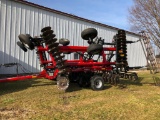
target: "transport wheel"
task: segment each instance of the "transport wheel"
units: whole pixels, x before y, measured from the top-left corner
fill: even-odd
[[[29,49],[32,50],[35,48],[34,44],[32,43],[30,39],[30,35],[28,34],[21,34],[18,36],[23,45]]]
[[[99,91],[97,90],[102,90],[104,87],[104,81],[102,77],[100,76],[94,76],[92,77],[90,83],[91,81],[91,86],[92,90]]]
[[[102,50],[103,50],[103,46],[98,44],[93,44],[89,45],[89,47],[87,49],[87,53],[90,54],[94,54],[92,55],[97,54],[101,54]]]
[[[86,40],[93,39],[97,36],[98,33],[96,29],[92,28],[88,28],[84,30],[81,32],[81,35],[82,39]]]
[[[60,40],[59,38],[59,43],[63,45],[64,46],[65,46],[69,45],[70,41],[68,39],[62,38]]]
[[[27,52],[27,50],[23,44],[19,41],[18,40],[17,45],[25,52]]]

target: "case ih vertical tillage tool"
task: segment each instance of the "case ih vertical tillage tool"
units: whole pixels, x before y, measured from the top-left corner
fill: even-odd
[[[129,67],[127,61],[127,44],[130,43],[134,43],[134,42],[126,40],[126,34],[124,30],[118,30],[118,32],[113,38],[113,43],[105,43],[104,39],[97,37],[98,33],[96,29],[90,28],[83,30],[81,34],[82,38],[88,42],[89,46],[69,46],[70,41],[66,39],[60,39],[58,42],[56,36],[51,28],[52,27],[46,27],[41,30],[41,38],[36,38],[38,37],[33,38],[28,34],[21,34],[18,36],[20,40],[17,44],[23,51],[27,52],[27,49],[32,50],[36,49],[36,52],[39,59],[40,65],[43,69],[39,74],[35,75],[30,75],[20,76],[2,79],[0,79],[0,82],[5,82],[21,80],[36,78],[45,78],[51,80],[56,80],[59,89],[65,90],[69,87],[69,82],[76,82],[82,87],[87,87],[91,86],[92,90],[102,90],[104,86],[105,82],[111,84],[115,85],[120,82],[120,78],[127,78],[133,80],[137,80],[138,78],[137,73],[128,73]],[[64,60],[65,56],[71,53],[75,53],[79,54],[79,60]],[[111,60],[115,54],[116,59],[112,63]],[[104,47],[104,45],[108,45],[112,47]],[[49,54],[49,58],[46,57],[46,53]],[[98,56],[96,60],[95,56]],[[109,51],[108,53],[105,51]]]

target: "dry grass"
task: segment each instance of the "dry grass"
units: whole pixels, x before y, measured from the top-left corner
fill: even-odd
[[[154,85],[152,77],[147,70],[142,72],[138,72],[139,76],[139,82],[132,82],[128,80],[122,80],[122,84],[118,86],[112,86],[106,85],[105,90],[101,91],[93,91],[90,89],[79,88],[76,84],[71,84],[70,88],[68,89],[66,93],[58,90],[54,82],[43,79],[38,79],[26,81],[21,81],[9,83],[4,83],[0,84],[0,119],[5,120],[51,120],[112,120],[158,120],[160,117],[160,87]],[[158,76],[159,74],[155,74]]]

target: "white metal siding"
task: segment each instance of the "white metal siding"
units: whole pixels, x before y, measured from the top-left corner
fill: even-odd
[[[18,35],[27,33],[31,35],[31,36],[35,36],[40,35],[40,31],[43,27],[47,26],[51,26],[55,33],[58,39],[62,38],[66,38],[70,40],[70,45],[88,45],[87,42],[81,39],[81,31],[87,28],[92,27],[97,29],[99,34],[97,35],[100,37],[104,38],[106,43],[107,42],[111,42],[113,37],[117,32],[116,30],[109,28],[101,26],[87,22],[76,19],[47,11],[27,5],[12,1],[8,0],[0,0],[0,57],[0,64],[13,62],[17,62],[21,64],[27,69],[32,72],[36,72],[40,70],[39,62],[38,62],[35,51],[29,51],[25,53],[15,44],[18,40]],[[128,55],[129,65],[132,66],[142,66],[146,65],[146,61],[140,43],[136,43],[134,44],[128,45]],[[7,73],[15,73],[15,67],[7,69],[0,68],[0,74]],[[127,39],[133,41],[138,40],[137,36],[133,35],[127,34]],[[73,58],[73,55],[69,56],[65,58],[69,59]]]

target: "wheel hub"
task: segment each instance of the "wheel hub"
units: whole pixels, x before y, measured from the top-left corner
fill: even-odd
[[[57,85],[58,89],[62,90],[66,90],[69,86],[69,82],[67,78],[65,77],[58,77],[57,80]]]
[[[102,85],[102,84],[101,80],[97,80],[96,82],[95,80],[95,84],[96,88],[100,88]]]

